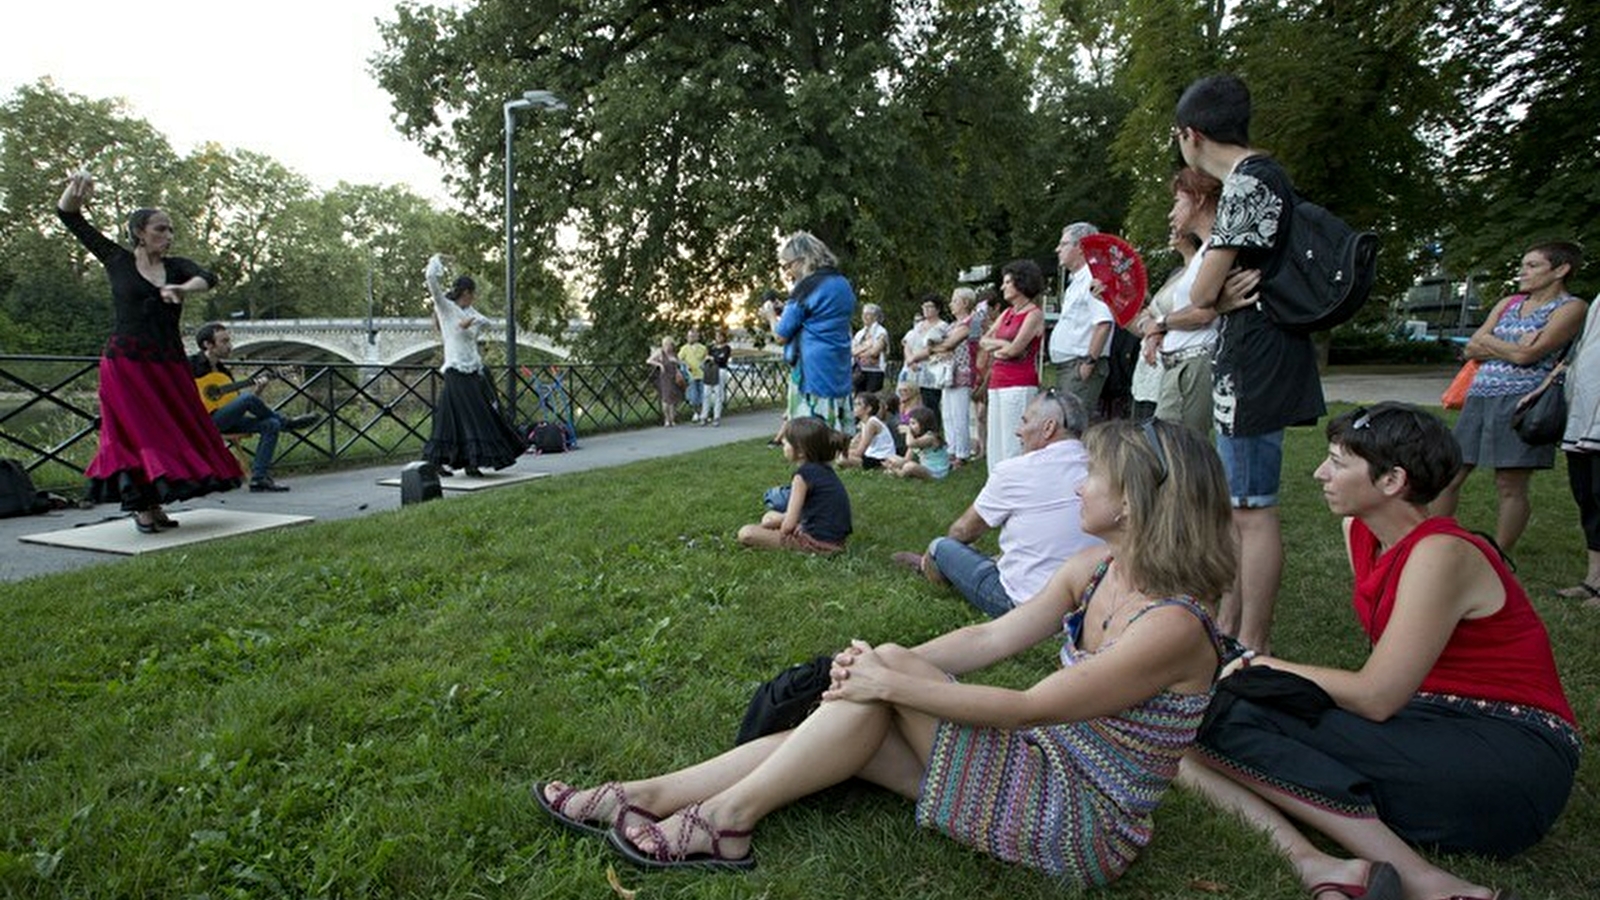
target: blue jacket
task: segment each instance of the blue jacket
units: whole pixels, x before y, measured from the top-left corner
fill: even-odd
[[[775,329],[777,335],[786,341],[785,358],[798,369],[800,391],[814,396],[832,398],[849,396],[852,391],[851,376],[850,327],[856,301],[854,291],[845,277],[834,270],[819,270],[797,285],[797,294],[804,290],[804,296],[792,296],[786,304]]]

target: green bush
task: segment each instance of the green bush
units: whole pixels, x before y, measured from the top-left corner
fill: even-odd
[[[1345,327],[1332,332],[1328,361],[1332,365],[1389,365],[1450,363],[1459,359],[1459,347],[1454,342],[1433,339],[1414,340],[1385,328]]]

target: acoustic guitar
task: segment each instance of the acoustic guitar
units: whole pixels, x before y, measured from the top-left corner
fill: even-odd
[[[195,379],[202,403],[207,413],[212,413],[231,402],[237,397],[241,389],[252,387],[260,377],[274,378],[278,375],[270,370],[264,370],[253,377],[231,381],[222,372],[213,372]]]

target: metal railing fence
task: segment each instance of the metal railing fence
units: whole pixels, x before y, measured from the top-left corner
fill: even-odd
[[[263,389],[263,399],[287,415],[316,414],[317,424],[280,437],[275,466],[308,469],[417,457],[430,432],[433,407],[443,380],[436,368],[427,366],[240,360],[232,368],[240,379],[271,368],[284,377]],[[20,460],[40,489],[68,487],[80,481],[97,447],[99,370],[97,357],[0,355],[0,455]],[[537,421],[563,421],[579,436],[658,423],[661,412],[652,369],[644,364],[551,364],[519,370],[515,424],[524,430]],[[725,412],[780,406],[785,398],[787,371],[777,360],[736,361],[727,373]],[[504,402],[505,371],[490,373],[497,392]]]

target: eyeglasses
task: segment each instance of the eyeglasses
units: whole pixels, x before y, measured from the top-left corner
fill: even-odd
[[[1170,131],[1171,137],[1174,142],[1181,142],[1188,129],[1185,127],[1177,125],[1173,125]]]
[[[1064,395],[1056,388],[1052,387],[1046,390],[1042,396],[1046,399],[1055,403],[1059,412],[1059,425],[1064,431],[1071,418],[1071,411]]]
[[[1155,419],[1147,419],[1142,424],[1142,432],[1156,458],[1158,466],[1157,488],[1167,480],[1169,472],[1168,460],[1155,426]]]
[[[1420,429],[1422,425],[1421,417],[1423,412],[1403,406],[1390,406],[1374,410],[1362,406],[1351,410],[1351,430],[1356,431],[1364,430],[1371,427],[1374,419],[1389,413],[1404,413],[1409,417],[1413,425]]]

